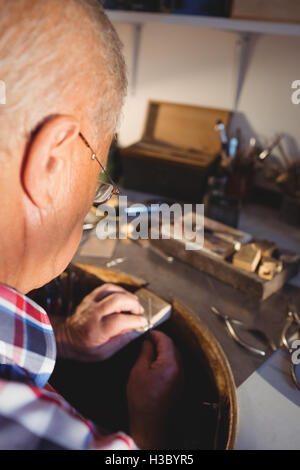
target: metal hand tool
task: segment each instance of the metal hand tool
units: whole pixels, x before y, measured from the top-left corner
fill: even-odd
[[[292,378],[294,383],[296,387],[300,390],[300,384],[298,379],[296,375],[296,369],[297,363],[293,362],[293,355],[294,349],[293,349],[291,341],[288,337],[289,331],[293,336],[297,331],[299,339],[300,335],[300,318],[298,314],[293,306],[289,304],[287,318],[282,331],[281,336],[281,344],[289,354],[290,358],[290,369]],[[294,328],[291,333],[291,329],[296,326],[296,332]]]
[[[224,321],[229,334],[240,346],[249,351],[257,355],[266,356],[267,352],[271,350],[277,350],[276,346],[268,339],[264,332],[258,329],[252,328],[246,325],[242,322],[236,319],[234,319],[225,314],[220,312],[216,307],[212,306],[211,308],[212,312],[222,319]],[[266,345],[266,350],[259,349],[241,339],[237,333],[234,327],[235,325],[247,331]]]

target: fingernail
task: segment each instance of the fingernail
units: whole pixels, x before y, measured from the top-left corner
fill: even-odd
[[[143,332],[147,331],[148,327],[148,323],[145,317],[141,317],[140,322],[141,320],[141,326],[137,331]]]

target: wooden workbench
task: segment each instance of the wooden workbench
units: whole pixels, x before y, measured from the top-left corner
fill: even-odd
[[[167,300],[178,299],[194,311],[216,336],[223,348],[230,362],[237,387],[267,359],[249,353],[236,344],[227,333],[223,323],[211,313],[210,307],[213,305],[222,311],[248,324],[263,330],[278,345],[280,335],[287,313],[287,304],[290,298],[300,308],[300,289],[292,284],[288,284],[279,292],[262,302],[248,296],[206,274],[200,272],[188,265],[176,260],[171,264],[145,248],[141,247],[136,243],[125,240],[118,240],[113,258],[125,258],[124,262],[110,269],[118,270],[141,277],[149,282],[148,288]],[[276,211],[259,206],[249,206],[242,212],[239,228],[256,236],[262,238],[268,237],[284,248],[300,252],[300,231],[279,221]],[[107,258],[76,257],[73,260],[103,266],[107,263]],[[132,191],[128,197],[136,196],[134,202],[144,200],[148,198]]]

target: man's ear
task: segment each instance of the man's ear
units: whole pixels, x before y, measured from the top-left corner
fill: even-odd
[[[58,115],[50,118],[41,125],[33,136],[24,159],[21,171],[21,177],[23,188],[27,195],[36,206],[41,208],[46,208],[52,201],[55,190],[54,186],[55,182],[60,180],[55,176],[60,176],[58,173],[63,171],[63,167],[67,162],[65,160],[68,156],[68,148],[73,140],[78,137],[79,131],[79,124],[77,120],[71,116]]]

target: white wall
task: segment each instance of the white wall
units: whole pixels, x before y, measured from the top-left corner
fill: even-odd
[[[123,113],[123,119],[119,134],[121,146],[126,146],[140,139],[144,124],[147,101],[152,99],[222,108],[233,109],[236,82],[238,58],[237,34],[223,31],[184,26],[145,24],[142,31],[137,77],[136,93],[133,97],[130,89]],[[242,128],[245,146],[252,134],[257,136],[263,144],[268,144],[276,132],[286,134],[285,147],[292,158],[300,158],[300,105],[293,105],[291,101],[291,83],[300,77],[300,38],[268,35],[259,35],[254,37],[251,47],[247,73],[244,84],[236,117],[232,123],[232,133],[237,126]],[[132,53],[133,49],[133,28],[129,25],[115,23],[116,28],[124,45],[125,56],[131,82]]]

